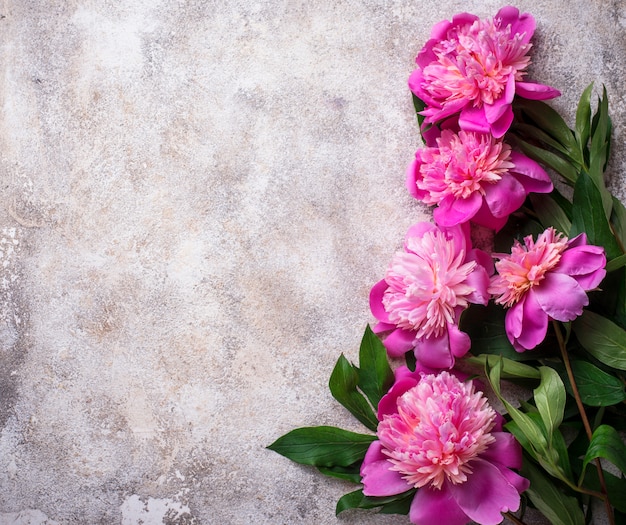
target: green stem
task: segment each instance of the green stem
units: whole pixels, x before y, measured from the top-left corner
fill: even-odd
[[[585,408],[579,393],[569,358],[565,343],[559,324],[553,320],[553,325],[569,380],[572,390],[589,442],[591,442],[593,433],[586,414]],[[607,515],[610,525],[615,525],[613,510],[609,499],[604,476],[600,460],[596,457],[595,462],[601,487],[602,497],[604,501]]]

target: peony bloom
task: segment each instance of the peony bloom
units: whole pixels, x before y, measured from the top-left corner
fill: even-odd
[[[505,328],[510,341],[518,352],[534,348],[545,339],[549,319],[565,322],[573,320],[582,313],[584,306],[589,305],[586,292],[597,287],[605,276],[606,257],[602,247],[587,244],[587,239],[584,233],[570,240],[549,227],[534,242],[531,236],[525,237],[523,245],[516,241],[510,254],[493,254],[499,261],[495,263],[497,274],[491,278],[489,293],[494,295],[495,302],[508,308],[505,319]]]
[[[418,360],[426,366],[434,368],[452,368],[456,357],[462,357],[470,348],[470,339],[457,326],[460,314],[470,303],[487,304],[489,297],[487,291],[492,263],[485,252],[471,249],[467,225],[450,228],[441,228],[431,223],[423,222],[415,225],[408,231],[403,252],[397,252],[388,268],[384,279],[374,285],[370,294],[370,306],[373,314],[380,322],[373,328],[376,333],[387,332],[383,342],[390,356],[399,357],[413,348]]]
[[[435,123],[458,113],[460,127],[464,130],[490,133],[499,138],[503,136],[510,126],[513,118],[511,104],[515,95],[530,99],[541,100],[553,98],[560,95],[559,91],[544,85],[522,81],[530,61],[528,54],[531,47],[530,41],[535,29],[535,20],[529,13],[522,14],[514,7],[509,6],[501,9],[493,19],[480,20],[476,16],[466,13],[456,15],[451,22],[443,21],[434,26],[429,40],[416,58],[417,68],[409,77],[409,86],[412,92],[425,103],[426,108],[422,113],[426,123]]]
[[[418,489],[412,502],[409,515],[411,522],[420,525],[464,525],[471,521],[484,525],[495,525],[503,520],[502,512],[517,511],[520,505],[520,493],[528,488],[529,482],[510,469],[520,469],[522,458],[521,448],[512,435],[502,431],[503,418],[492,409],[480,391],[476,391],[472,381],[465,382],[445,370],[438,374],[412,373],[402,366],[396,373],[396,381],[389,393],[381,400],[379,407],[378,439],[370,445],[361,467],[363,493],[368,496],[392,496],[414,488]]]
[[[510,214],[520,208],[529,192],[549,193],[553,187],[549,176],[536,162],[517,152],[513,152],[508,144],[488,134],[461,131],[457,134],[446,128],[436,140],[436,147],[427,147],[417,151],[415,161],[408,167],[406,184],[409,191],[413,196],[428,205],[439,205],[434,211],[434,219],[439,225],[449,227],[471,220],[479,225],[499,231],[504,225]]]

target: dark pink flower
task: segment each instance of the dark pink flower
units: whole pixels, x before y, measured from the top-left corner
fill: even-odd
[[[367,452],[361,467],[363,493],[368,496],[392,496],[414,488],[418,489],[410,507],[410,522],[420,525],[464,525],[471,521],[484,525],[493,525],[502,522],[502,512],[515,511],[520,507],[520,493],[528,488],[529,482],[510,469],[520,469],[522,459],[521,448],[512,435],[502,431],[503,418],[492,409],[480,391],[476,391],[472,381],[465,381],[446,371],[434,375],[421,371],[411,372],[402,366],[396,373],[396,382],[379,405],[378,440],[373,442]]]
[[[457,133],[445,128],[436,140],[436,146],[423,148],[417,151],[415,161],[408,167],[406,184],[410,193],[425,204],[438,206],[434,211],[434,218],[439,225],[448,227],[470,221],[497,231],[504,226],[510,214],[520,208],[529,192],[546,193],[552,191],[552,183],[548,175],[536,162],[517,152],[513,152],[508,144],[488,134],[461,131]]]
[[[380,322],[373,328],[376,333],[388,333],[382,341],[391,357],[399,357],[413,348],[418,360],[426,366],[434,368],[452,368],[456,357],[462,357],[470,348],[470,338],[457,327],[460,313],[472,303],[487,304],[489,298],[487,291],[492,264],[487,254],[479,250],[472,250],[467,225],[445,228],[426,222],[415,224],[408,232],[405,240],[404,251],[396,253],[386,272],[385,278],[374,286],[370,294],[370,306],[373,314]]]
[[[597,287],[605,276],[606,257],[602,247],[587,244],[587,239],[584,233],[571,240],[549,227],[534,242],[531,236],[525,237],[523,245],[516,241],[510,254],[494,254],[497,274],[492,277],[488,292],[495,297],[495,302],[508,308],[505,319],[506,332],[510,341],[518,352],[534,348],[545,339],[549,319],[565,322],[574,320],[589,302],[586,292]]]
[[[535,29],[535,20],[529,13],[520,14],[517,8],[508,6],[501,9],[493,19],[480,20],[477,16],[466,13],[457,14],[451,22],[446,20],[435,25],[429,40],[416,58],[418,67],[409,77],[409,86],[413,93],[427,105],[423,113],[426,123],[438,122],[452,115],[459,114],[460,129],[490,133],[499,138],[505,134],[513,119],[511,104],[515,95],[530,99],[541,100],[553,98],[561,94],[549,86],[522,81],[531,58],[527,55],[531,47],[530,41]]]

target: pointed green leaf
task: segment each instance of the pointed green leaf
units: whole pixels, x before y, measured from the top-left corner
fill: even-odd
[[[577,140],[582,151],[586,146],[590,137],[591,123],[590,121],[591,117],[591,105],[590,103],[593,84],[592,82],[584,91],[581,97],[577,108],[575,130]]]
[[[514,125],[514,130],[517,134],[519,132],[522,136],[529,137],[535,140],[537,140],[553,148],[563,154],[569,157],[570,151],[558,141],[537,127],[533,125],[525,123],[519,123]]]
[[[327,476],[345,480],[350,481],[354,483],[360,483],[361,479],[360,472],[360,463],[362,462],[358,462],[353,465],[349,467],[336,466],[330,467],[325,467],[317,466],[318,470],[323,474]]]
[[[267,448],[280,454],[297,463],[322,467],[332,467],[337,466],[348,467],[362,460],[371,443],[375,440],[377,436],[360,434],[329,426],[319,426],[317,427],[305,427],[294,429],[278,439]]]
[[[603,209],[601,196],[597,188],[586,173],[581,172],[575,186],[573,200],[573,215],[572,226],[569,235],[573,237],[581,233],[586,232],[590,244],[604,247],[608,260],[623,254],[613,235]]]
[[[626,446],[619,434],[614,428],[608,425],[600,425],[594,432],[583,462],[583,470],[592,461],[596,458],[603,458],[611,462],[624,474],[626,474]]]
[[[617,325],[604,317],[587,310],[572,323],[572,328],[579,342],[587,352],[604,364],[611,367],[621,370],[626,370],[626,332]]]
[[[623,251],[626,244],[626,208],[616,197],[612,197],[613,204],[611,217],[610,218],[614,233]]]
[[[626,400],[626,394],[624,385],[620,379],[606,372],[589,362],[579,359],[571,359],[571,367],[580,397],[584,404],[591,406],[610,406]],[[565,367],[561,365],[555,367],[563,380],[566,390],[573,396],[573,392]]]
[[[611,260],[607,263],[606,267],[606,271],[609,273],[617,270],[625,266],[626,266],[626,254],[624,254]]]
[[[537,194],[533,193],[529,196],[534,209],[538,216],[543,226],[547,228],[551,226],[557,230],[565,233],[570,231],[571,226],[571,222],[564,211],[549,194]]]
[[[539,368],[541,379],[539,386],[533,392],[536,405],[547,432],[550,442],[554,430],[558,428],[562,422],[565,405],[566,395],[564,384],[556,371],[549,367],[543,366]]]
[[[520,473],[530,481],[530,488],[525,492],[535,507],[554,525],[585,525],[585,520],[584,515],[575,497],[566,495],[554,485],[550,479],[543,474],[541,470],[534,465],[529,461],[525,460]]]
[[[365,395],[366,395],[373,407],[377,407],[380,400],[388,391],[393,383],[394,377],[388,361],[386,349],[380,340],[373,332],[369,326],[367,326],[361,342],[359,357],[358,386]]]
[[[412,500],[415,493],[414,489],[397,495],[386,497],[370,497],[363,495],[362,488],[341,497],[336,506],[336,516],[345,510],[354,509],[371,509],[380,508],[379,512],[384,513],[388,513],[407,514]]]
[[[578,170],[568,161],[562,157],[552,152],[536,146],[534,146],[516,137],[515,143],[522,151],[525,154],[534,160],[544,164],[554,170],[562,176],[568,181],[572,183],[576,181],[578,174]]]
[[[358,371],[342,354],[339,358],[329,380],[329,386],[332,396],[347,409],[362,423],[371,430],[375,431],[378,425],[378,421],[371,407],[363,395],[356,389],[359,382],[359,375]]]
[[[534,367],[518,361],[514,361],[505,357],[502,357],[502,365],[501,377],[505,379],[526,379],[539,380],[541,375],[538,369]],[[484,367],[490,354],[480,354],[475,356],[465,358],[464,361],[470,363],[480,365]]]

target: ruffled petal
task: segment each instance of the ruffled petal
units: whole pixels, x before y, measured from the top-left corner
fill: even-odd
[[[595,245],[584,245],[571,248],[565,251],[561,255],[561,259],[553,271],[569,275],[576,280],[581,287],[585,290],[590,290],[597,287],[604,278],[606,274],[605,268],[606,262],[606,257],[603,248]]]
[[[419,200],[423,200],[428,193],[426,191],[422,190],[417,187],[417,181],[422,179],[420,172],[420,168],[421,164],[419,160],[415,158],[407,168],[406,177],[406,187],[410,194],[415,198]]]
[[[483,199],[483,204],[479,210],[472,219],[472,222],[476,224],[493,230],[498,231],[505,225],[508,219],[508,216],[497,218],[492,214],[486,201]]]
[[[410,488],[406,481],[402,479],[401,475],[397,472],[390,470],[392,464],[382,452],[382,445],[380,441],[374,441],[370,446],[363,461],[360,472],[362,479],[363,487],[363,493],[368,496],[390,496],[402,493]]]
[[[479,456],[487,461],[499,463],[506,467],[519,469],[522,465],[522,452],[521,447],[513,435],[505,432],[491,432],[491,434],[496,440]]]
[[[523,35],[521,40],[524,44],[529,42],[536,28],[536,23],[534,18],[531,14],[527,13],[520,14],[519,10],[512,6],[505,6],[499,10],[494,19],[500,21],[499,27],[504,27],[511,26],[511,34],[513,35],[518,34]]]
[[[418,379],[410,377],[405,377],[401,379],[397,379],[387,394],[384,395],[379,402],[377,414],[379,421],[383,420],[384,415],[397,413],[397,399],[409,390],[418,384]]]
[[[466,525],[469,520],[468,516],[464,513],[455,501],[445,485],[441,490],[425,487],[418,490],[412,502],[409,515],[411,523],[422,525]]]
[[[491,133],[491,126],[486,118],[484,109],[471,106],[466,106],[461,112],[459,119],[459,125],[462,130],[484,133]]]
[[[472,472],[465,483],[454,485],[449,483],[449,491],[460,508],[469,518],[482,525],[497,525],[503,520],[502,512],[517,511],[520,505],[520,496],[517,490],[502,474],[498,468],[488,462],[478,458],[472,462]]]
[[[553,185],[549,176],[541,166],[533,160],[518,152],[512,151],[510,159],[515,166],[509,171],[515,175],[517,179],[523,186],[527,193],[533,192],[538,193],[548,193],[553,190]]]
[[[522,82],[516,82],[516,93],[521,97],[532,100],[545,100],[555,98],[561,95],[561,91],[546,85],[536,83]]]
[[[475,290],[466,298],[472,303],[484,305],[486,306],[490,299],[490,295],[487,290],[490,282],[490,278],[485,268],[481,266],[477,266],[467,277],[465,282]]]
[[[589,303],[587,295],[581,286],[573,278],[568,275],[552,272],[547,272],[540,284],[532,289],[534,296],[541,307],[549,316],[556,320],[565,322],[574,320],[577,317],[582,314],[583,308]]]

